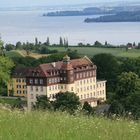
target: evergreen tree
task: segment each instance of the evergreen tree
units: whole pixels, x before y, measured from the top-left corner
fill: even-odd
[[[35,41],[35,45],[36,45],[40,44],[38,42],[38,38],[36,36]]]
[[[62,46],[64,45],[62,37],[60,37],[60,41],[59,45]]]
[[[48,36],[47,38],[46,45],[49,46],[50,46],[50,40]]]

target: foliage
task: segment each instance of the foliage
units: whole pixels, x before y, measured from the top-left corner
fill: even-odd
[[[129,94],[133,93],[138,90],[139,86],[139,82],[138,75],[134,74],[136,73],[131,72],[127,73],[127,72],[122,73],[119,77],[118,75],[118,79],[116,91],[118,98],[121,98],[119,99],[127,97]]]
[[[56,99],[53,104],[54,105],[54,109],[57,110],[66,111],[70,113],[74,113],[78,108],[80,104],[79,97],[75,95],[77,94],[70,92],[66,92],[64,93],[60,93],[56,94],[56,98],[55,96]]]
[[[13,68],[14,64],[9,58],[2,56],[0,56],[0,81],[6,82],[5,83],[9,81],[10,77],[11,69]]]
[[[38,109],[45,110],[53,108],[52,107],[52,106],[47,96],[41,95],[43,96],[39,96],[38,95],[36,104],[35,108]]]
[[[23,109],[23,103],[24,103],[21,98],[17,98],[15,102],[12,107],[13,108]]]
[[[88,102],[85,102],[82,108],[82,109],[84,113],[84,114],[89,115],[93,115],[94,114],[94,110]]]
[[[107,80],[108,87],[109,88],[107,89],[112,91],[116,85],[117,76],[119,72],[119,64],[117,60],[113,55],[109,54],[100,54],[96,55],[92,58],[93,64],[94,62],[97,67],[97,78],[99,79],[103,79]]]

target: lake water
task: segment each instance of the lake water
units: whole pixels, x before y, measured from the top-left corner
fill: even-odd
[[[93,43],[97,40],[103,42],[108,41],[109,43],[116,44],[125,44],[128,42],[140,42],[140,22],[126,23],[85,23],[83,22],[85,18],[90,17],[88,16],[83,16],[77,17],[79,16],[67,17],[43,17],[42,14],[46,12],[42,11],[1,11],[0,14],[0,31],[2,38],[3,39],[5,43],[14,43],[18,41],[27,42],[25,41],[34,42],[34,38],[37,37],[41,41],[45,41],[48,36],[50,37],[50,42],[53,43],[58,43],[59,41],[59,37],[61,36],[69,39],[69,44],[76,44],[80,42],[87,43]],[[92,17],[94,16],[89,16]]]

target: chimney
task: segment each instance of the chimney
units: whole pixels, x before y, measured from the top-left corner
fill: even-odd
[[[56,67],[56,63],[54,61],[52,64],[53,67]]]

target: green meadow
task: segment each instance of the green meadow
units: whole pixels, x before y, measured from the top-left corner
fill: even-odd
[[[140,49],[138,50],[139,49],[134,49],[126,51],[126,49],[124,48],[105,48],[89,47],[69,47],[69,49],[73,50],[77,50],[80,55],[82,56],[86,55],[90,57],[92,57],[97,54],[104,53],[109,53],[115,56],[120,57],[140,57]],[[63,52],[67,50],[63,47],[49,47],[49,49],[56,50],[60,51],[58,52]]]
[[[65,113],[57,112],[40,112],[42,111],[34,112],[24,112],[5,110],[0,110],[0,140],[139,140],[140,138],[140,122],[138,121],[136,122],[131,120],[119,119],[113,120],[101,117],[86,117],[81,115],[71,116]]]

